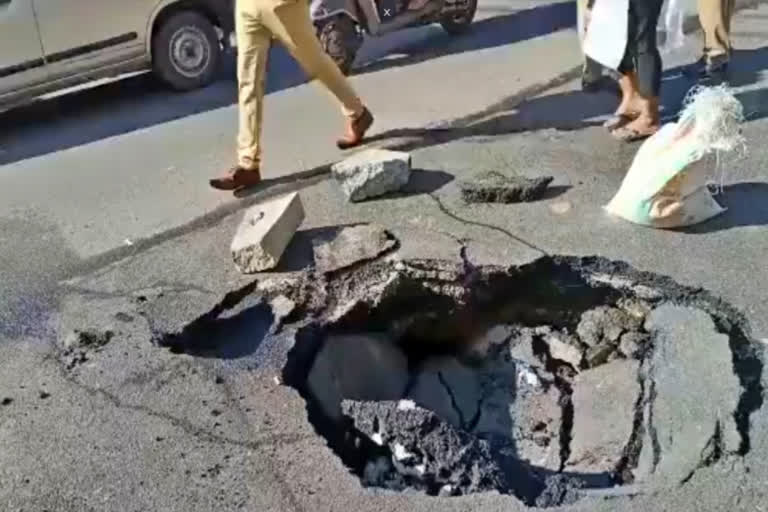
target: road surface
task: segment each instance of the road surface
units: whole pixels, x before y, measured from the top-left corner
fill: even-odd
[[[0,509],[11,510],[307,511],[436,512],[525,510],[510,496],[484,495],[450,499],[368,494],[314,431],[299,394],[278,382],[266,356],[246,371],[234,361],[175,353],[153,346],[140,318],[124,316],[144,295],[155,308],[151,316],[169,331],[187,326],[251,279],[234,271],[228,249],[243,206],[281,190],[300,189],[308,217],[279,271],[300,274],[307,264],[306,244],[317,229],[356,222],[378,222],[399,238],[398,258],[437,258],[460,264],[525,265],[545,255],[600,256],[670,276],[685,285],[707,289],[745,314],[756,347],[768,334],[766,253],[768,249],[768,153],[761,142],[768,134],[766,5],[739,14],[734,21],[736,52],[732,81],[751,119],[744,127],[750,150],[743,158],[727,161],[723,202],[730,211],[711,223],[677,233],[644,229],[607,217],[601,209],[617,189],[637,147],[612,141],[595,123],[615,105],[610,95],[586,96],[578,91],[576,34],[557,20],[575,11],[572,4],[526,3],[515,13],[489,3],[482,4],[489,16],[471,36],[450,42],[435,28],[415,31],[391,42],[391,58],[372,63],[353,79],[379,115],[375,142],[411,150],[417,175],[404,194],[355,205],[346,203],[334,183],[317,170],[341,156],[331,145],[339,115],[312,86],[272,87],[266,131],[266,176],[275,180],[245,199],[208,190],[206,177],[231,163],[234,132],[233,84],[225,80],[205,91],[177,97],[156,89],[145,79],[135,79],[4,115],[0,159],[0,354]],[[599,511],[698,510],[760,511],[768,501],[768,414],[761,395],[768,384],[761,359],[712,364],[706,345],[697,356],[708,365],[707,383],[732,380],[735,372],[754,381],[740,384],[756,392],[729,406],[745,411],[750,450],[697,469],[688,481],[630,496],[583,500],[569,510]],[[526,205],[464,205],[455,182],[486,168],[512,169],[529,175],[554,174],[554,196]],[[119,332],[103,349],[72,369],[57,349],[72,329],[107,326]],[[684,48],[665,56],[664,111],[671,116],[691,84],[678,67],[697,58],[699,42],[692,37]],[[247,324],[243,337],[249,341],[263,326]],[[602,489],[602,493],[632,494],[636,489]]]

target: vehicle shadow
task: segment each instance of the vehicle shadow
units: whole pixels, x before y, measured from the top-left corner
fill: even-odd
[[[227,54],[219,78],[215,83],[205,89],[183,93],[172,92],[155,80],[151,74],[142,74],[45,99],[0,114],[0,166],[101,140],[234,105],[237,97],[235,55]],[[371,41],[372,47],[390,45],[386,53],[408,51],[409,57],[383,62],[358,70],[357,74],[373,72],[381,69],[412,64],[440,56],[471,51],[503,45],[538,36],[572,25],[575,18],[575,8],[571,2],[559,3],[478,21],[464,37],[451,38],[441,32],[409,46],[408,41],[401,41],[396,49],[384,38]],[[275,44],[269,54],[266,90],[268,94],[298,86],[307,82],[307,76],[285,49]],[[397,40],[400,36],[392,33],[392,38]]]

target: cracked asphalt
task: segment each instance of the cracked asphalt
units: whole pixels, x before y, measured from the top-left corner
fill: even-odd
[[[0,168],[0,281],[0,509],[11,511],[207,511],[211,510],[412,512],[479,510],[485,512],[525,510],[514,497],[489,494],[447,499],[366,491],[311,427],[303,398],[279,379],[282,356],[260,340],[292,333],[269,333],[273,321],[253,292],[234,314],[229,330],[239,341],[233,352],[221,355],[179,353],[152,343],[159,333],[180,333],[241,291],[254,292],[254,278],[237,274],[227,250],[244,206],[286,190],[299,190],[307,216],[277,271],[257,279],[299,279],[311,264],[311,241],[319,229],[351,223],[373,222],[391,231],[401,243],[393,257],[404,260],[437,259],[462,267],[524,265],[548,255],[599,256],[668,276],[686,286],[705,289],[743,312],[753,339],[768,339],[765,256],[768,249],[768,153],[760,142],[768,133],[765,106],[768,7],[759,6],[735,16],[733,82],[750,118],[744,128],[750,151],[744,158],[727,162],[722,202],[730,209],[721,219],[681,232],[650,231],[607,217],[601,208],[617,189],[637,147],[612,142],[595,123],[613,107],[610,95],[581,95],[573,68],[579,63],[572,30],[565,29],[518,41],[497,41],[497,46],[434,54],[430,32],[418,37],[411,57],[400,67],[374,70],[355,79],[368,91],[385,114],[373,144],[413,151],[414,176],[399,195],[351,205],[325,173],[325,166],[340,155],[308,145],[308,164],[275,150],[265,173],[276,180],[243,199],[210,195],[202,178],[228,161],[234,118],[230,106],[132,131],[73,141],[69,150],[44,145],[49,130],[99,121],[60,119],[49,129],[43,115],[17,133],[3,134],[4,166]],[[749,417],[750,451],[697,470],[684,485],[659,483],[600,490],[567,509],[588,511],[707,510],[760,511],[768,504],[768,413],[763,405]],[[456,182],[477,171],[502,168],[530,176],[554,175],[553,194],[540,202],[512,205],[465,205]],[[693,35],[686,47],[665,58],[664,104],[671,114],[690,85],[677,67],[694,59],[699,45]],[[442,84],[451,75],[453,86],[434,90],[434,105],[395,102],[373,89]],[[106,344],[81,353],[62,349],[74,328],[115,333]],[[270,104],[276,116],[316,98],[302,86],[276,92]],[[695,354],[708,364],[703,380],[726,383],[735,375],[731,365],[712,364],[713,353],[701,346]],[[277,148],[291,126],[274,122],[267,142]],[[144,144],[167,145],[137,161],[129,156]],[[310,140],[323,123],[313,116],[302,128]],[[460,106],[446,107],[458,90],[469,91]],[[333,119],[329,107],[312,109],[318,119]],[[462,65],[479,73],[471,89],[467,71],[456,74]],[[186,171],[150,178],[171,165]],[[294,181],[283,175],[314,168]],[[439,126],[426,126],[434,118],[451,121]],[[29,145],[11,146],[25,134]],[[188,148],[207,147],[203,157]],[[86,178],[84,191],[71,190]],[[118,178],[99,172],[109,167]],[[103,115],[103,104],[89,115]]]

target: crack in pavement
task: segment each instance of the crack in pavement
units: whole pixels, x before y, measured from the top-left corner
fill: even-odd
[[[640,387],[640,392],[634,406],[633,426],[629,439],[625,445],[622,456],[617,465],[615,472],[624,483],[630,483],[634,482],[634,477],[631,472],[637,468],[638,460],[643,448],[643,437],[645,433],[644,415],[650,393],[647,385],[644,368],[648,352],[647,351],[640,363],[640,369],[638,373],[637,380]]]
[[[458,416],[460,425],[462,429],[466,430],[467,427],[463,412],[459,406],[453,391],[448,384],[443,375],[443,372],[438,371],[437,376],[439,381],[447,393],[449,395],[452,407]]]
[[[546,256],[550,255],[547,251],[527,241],[505,229],[494,225],[466,219],[449,210],[443,203],[440,198],[432,194],[427,194],[437,205],[440,211],[452,219],[457,221],[466,225],[472,225],[496,231],[521,244]]]
[[[277,445],[284,447],[315,439],[316,435],[279,433],[268,435],[258,440],[246,441],[226,437],[197,426],[188,420],[141,405],[125,402],[118,394],[84,384],[68,372],[59,347],[52,341],[52,351],[45,357],[53,362],[63,381],[93,397],[100,397],[116,408],[142,414],[166,422],[195,438],[212,444],[234,446],[256,451],[265,446]],[[180,335],[184,336],[193,335],[201,329],[205,329],[224,312],[237,306],[259,286],[257,280],[228,293],[205,313],[185,324]],[[270,459],[266,457],[261,461],[264,470],[276,483],[283,497],[295,511],[300,512],[304,510],[295,494]],[[225,396],[230,398],[230,406],[247,430],[253,435],[253,426],[242,407],[234,400],[232,390],[225,385]],[[125,292],[117,294],[101,294],[97,293],[89,294],[96,297],[105,295],[109,298],[129,298]],[[199,291],[197,287],[189,286],[175,289],[169,292]],[[159,374],[168,368],[164,365],[150,372],[140,377]],[[130,293],[157,289],[163,292],[168,292],[166,288],[156,286],[151,288],[141,288]],[[119,385],[118,391],[131,383],[129,379]],[[210,367],[201,365],[205,371],[212,372]]]
[[[174,293],[179,294],[192,291],[208,294],[214,294],[215,292],[200,286],[186,283],[177,283],[171,282],[159,281],[151,287],[142,287],[112,292],[102,291],[85,288],[77,285],[66,284],[66,283],[60,285],[63,291],[78,294],[88,298],[105,299],[136,299],[138,294],[142,292],[150,292],[155,289],[160,290],[163,294],[168,293]]]
[[[93,397],[100,397],[116,408],[142,414],[168,423],[196,439],[216,445],[228,445],[255,451],[265,446],[278,444],[283,447],[287,447],[313,439],[317,436],[304,434],[286,434],[282,433],[269,435],[255,441],[243,441],[222,436],[197,426],[185,419],[179,418],[167,413],[154,410],[146,406],[128,403],[124,402],[120,397],[105,390],[85,385],[69,375],[61,360],[54,354],[49,354],[49,359],[55,363],[61,377],[67,383]],[[272,464],[265,457],[265,461],[268,465],[267,470],[279,485],[284,496],[291,504],[294,510],[300,512],[304,510],[297,498],[284,479]],[[232,407],[245,417],[245,412],[236,405]],[[245,426],[251,426],[250,422],[246,421]]]
[[[688,475],[681,480],[679,487],[687,484],[693,477],[698,470],[711,465],[720,460],[723,453],[723,444],[721,419],[716,419],[714,432],[702,449],[700,455],[700,462]]]
[[[62,363],[55,355],[51,354],[50,359],[56,362],[62,379],[71,385],[91,396],[99,396],[112,404],[115,408],[129,410],[145,414],[151,417],[163,420],[180,429],[189,435],[214,444],[225,444],[250,449],[257,449],[268,444],[279,442],[287,446],[311,439],[315,436],[310,435],[290,434],[274,434],[255,441],[244,441],[221,436],[195,425],[188,420],[176,417],[170,414],[154,410],[146,406],[124,402],[119,396],[106,390],[86,385],[69,375]]]
[[[652,368],[650,368],[648,377],[650,386],[649,391],[648,412],[648,427],[652,445],[652,457],[653,455],[651,472],[655,472],[661,460],[661,447],[654,421],[653,403],[657,397],[656,386]]]

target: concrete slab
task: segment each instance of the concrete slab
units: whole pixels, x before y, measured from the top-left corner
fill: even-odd
[[[236,266],[242,273],[249,274],[272,269],[277,266],[283,253],[297,230],[304,220],[304,211],[299,194],[295,192],[254,206],[245,212],[243,219],[230,245],[230,249]]]
[[[638,378],[639,365],[637,361],[622,360],[612,362],[581,373],[576,377],[573,387],[574,391],[572,396],[574,415],[570,457],[566,464],[567,470],[587,474],[603,474],[605,479],[609,482],[613,472],[617,469],[633,432],[634,411],[640,397],[641,387]]]

